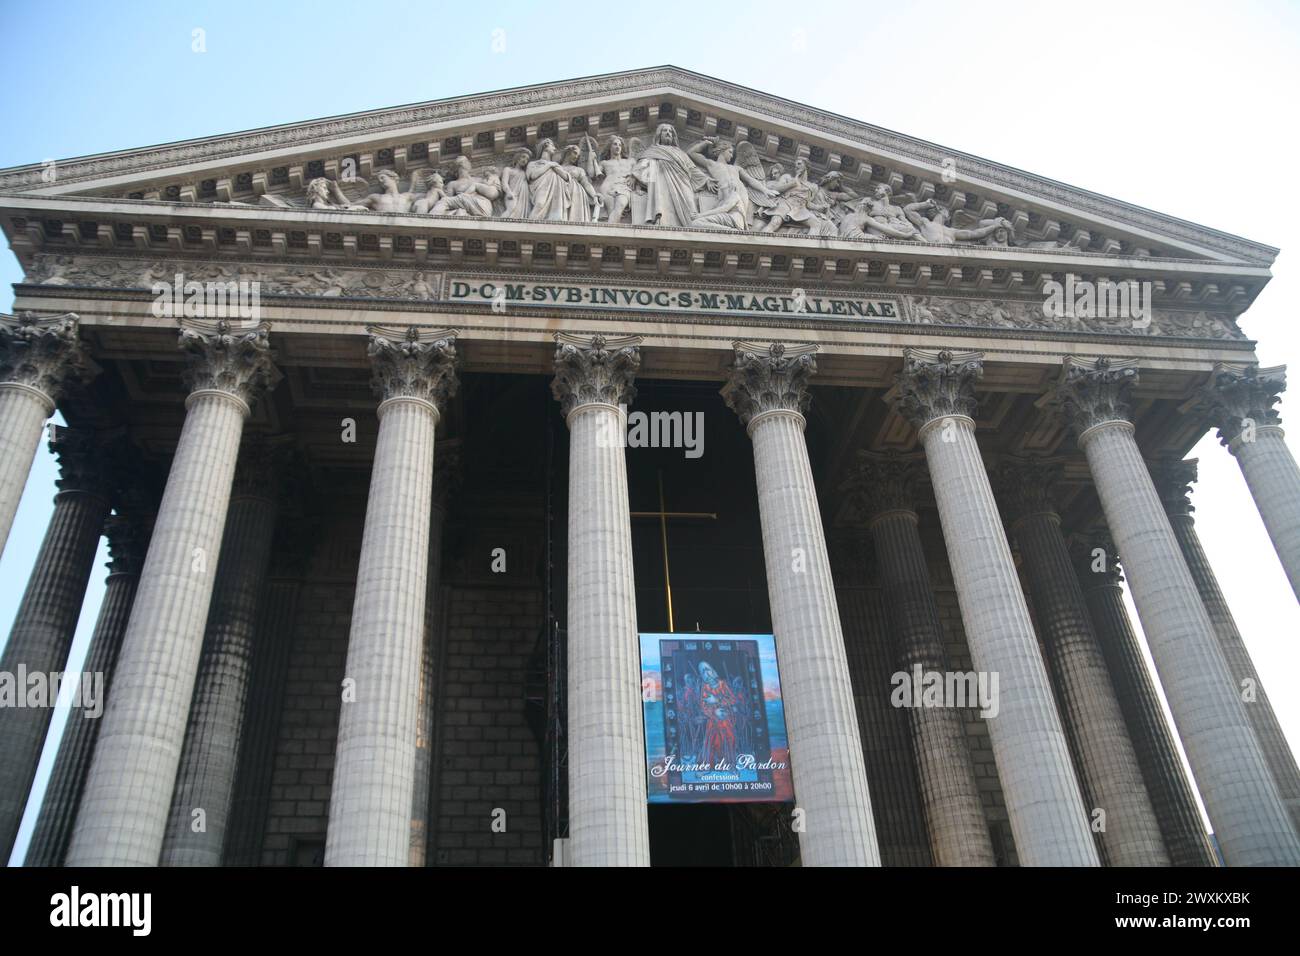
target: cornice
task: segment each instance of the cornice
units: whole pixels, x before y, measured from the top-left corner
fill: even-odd
[[[212,163],[284,149],[308,149],[345,137],[362,139],[497,114],[554,108],[573,101],[614,99],[650,93],[695,95],[739,112],[797,125],[813,132],[850,141],[855,147],[889,156],[939,176],[945,160],[958,162],[961,182],[1014,192],[1044,203],[1055,203],[1127,226],[1201,246],[1247,262],[1270,265],[1278,249],[1172,217],[875,126],[679,68],[661,67],[576,79],[327,118],[163,145],[74,158],[59,162],[59,188],[111,177],[140,175],[185,165]],[[41,178],[42,163],[0,170],[0,193],[50,191]]]

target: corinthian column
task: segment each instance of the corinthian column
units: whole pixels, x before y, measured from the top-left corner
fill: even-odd
[[[1196,532],[1189,495],[1197,476],[1197,460],[1160,461],[1151,468],[1152,475],[1186,563],[1202,599],[1230,672],[1275,784],[1296,828],[1300,833],[1300,770],[1284,734]]]
[[[853,693],[817,497],[804,437],[805,411],[810,400],[809,380],[816,370],[813,346],[761,346],[737,341],[734,365],[722,395],[746,428],[753,446],[771,614],[781,665],[795,792],[805,829],[799,834],[802,860],[805,865],[880,865]]]
[[[922,672],[947,673],[942,629],[919,530],[913,494],[919,464],[915,458],[862,452],[855,477],[854,492],[868,520],[899,650],[898,667],[910,676],[917,667]],[[942,866],[995,866],[996,862],[977,785],[961,712],[956,707],[912,707],[908,708],[912,743],[935,863]]]
[[[1300,468],[1285,442],[1278,412],[1273,406],[1286,386],[1284,366],[1262,369],[1252,365],[1216,364],[1210,385],[1202,391],[1202,410],[1209,414],[1217,426],[1220,440],[1236,458],[1296,596],[1300,600]]]
[[[300,591],[310,566],[319,526],[318,518],[303,517],[301,504],[306,490],[298,479],[301,473],[293,469],[281,476],[281,507],[265,590],[260,601],[245,714],[242,727],[238,769],[222,864],[228,866],[254,866],[260,863],[268,808],[271,801],[275,751],[283,708],[291,644]]]
[[[56,867],[62,865],[71,836],[102,719],[84,719],[74,712],[66,723],[25,859],[25,865],[33,867]],[[106,520],[104,529],[110,549],[109,573],[95,626],[91,637],[82,671],[102,678],[104,688],[110,687],[122,639],[125,632],[147,546],[152,516],[135,515],[131,517],[112,516]]]
[[[48,684],[51,674],[63,670],[73,639],[109,502],[103,446],[92,434],[60,428],[49,445],[59,458],[61,476],[51,518],[0,662],[0,673],[37,675]],[[0,859],[9,859],[54,709],[54,686],[49,686],[49,698],[32,706],[0,706]],[[18,685],[18,694],[25,698],[28,685],[25,680]],[[70,720],[82,720],[75,711]]]
[[[455,333],[449,330],[422,332],[413,327],[405,331],[371,328],[369,349],[374,371],[373,386],[382,399],[378,408],[379,430],[369,492],[350,634],[324,860],[327,866],[404,866],[408,863],[415,774],[419,691],[424,634],[429,530],[436,429],[442,404],[455,391]]]
[[[1104,864],[1114,866],[1169,866],[1169,861],[1121,711],[1061,529],[1055,501],[1055,488],[1060,476],[1060,464],[1042,459],[1009,459],[1003,462],[1000,475],[1007,517],[1020,550],[1056,695],[1089,811],[1103,811],[1098,838]]]
[[[1122,576],[1112,542],[1107,535],[1094,535],[1076,540],[1076,570],[1130,736],[1171,864],[1180,867],[1211,867],[1219,865],[1207,838],[1197,803],[1144,658],[1124,604],[1121,587]]]
[[[1138,376],[1134,362],[1082,361],[1069,356],[1056,394],[1085,454],[1112,534],[1124,565],[1151,653],[1217,838],[1228,865],[1300,865],[1300,847],[1243,708],[1204,607],[1136,443],[1128,405],[1128,395]]]
[[[93,368],[80,345],[78,337],[78,317],[74,314],[46,317],[26,313],[17,317],[0,314],[0,550],[2,554],[40,439],[43,423],[53,414],[64,384],[71,379],[86,378]]]
[[[904,350],[904,368],[898,379],[898,410],[917,428],[926,455],[972,660],[978,671],[999,676],[998,714],[987,722],[1019,859],[1028,866],[1097,866],[1098,858],[1065,738],[1013,561],[975,436],[975,383],[982,374],[982,354]]]
[[[277,375],[270,359],[267,326],[234,332],[228,323],[186,320],[179,340],[188,357],[186,415],[159,510],[114,677],[113,687],[67,857],[71,866],[157,865],[189,712],[243,425],[255,398]]]
[[[649,856],[641,682],[622,410],[636,394],[632,383],[640,362],[639,337],[589,338],[560,333],[556,337],[554,393],[570,431],[567,623],[567,718],[570,858],[575,866],[646,866]]]
[[[165,866],[220,866],[233,796],[259,605],[269,567],[277,514],[276,447],[264,437],[245,439],[239,454],[195,690],[171,804],[170,815],[159,864]]]

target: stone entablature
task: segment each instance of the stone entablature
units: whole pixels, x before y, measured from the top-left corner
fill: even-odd
[[[666,227],[426,216],[394,212],[313,212],[264,206],[151,204],[83,199],[14,198],[0,200],[0,225],[24,268],[47,278],[58,273],[59,256],[113,253],[148,258],[213,255],[266,260],[392,264],[570,269],[629,274],[698,275],[785,279],[795,285],[818,281],[907,289],[1010,294],[1043,288],[1049,282],[1091,285],[1137,283],[1161,304],[1192,305],[1237,316],[1270,278],[1267,268],[1202,260],[1153,260],[1095,253],[872,238],[810,237],[806,234],[715,232]]]
[[[244,257],[219,261],[192,259],[136,259],[86,253],[75,255],[36,255],[25,282],[35,290],[153,291],[156,283],[174,284],[178,275],[187,283],[256,283],[263,302],[284,296],[329,301],[375,300],[461,311],[543,310],[582,313],[656,315],[669,320],[694,321],[719,316],[804,323],[887,322],[907,326],[931,326],[1042,333],[1109,335],[1140,339],[1159,338],[1247,342],[1230,315],[1189,304],[1187,309],[1156,307],[1147,326],[1125,317],[1046,316],[1043,298],[1001,296],[906,294],[897,287],[836,283],[830,276],[801,274],[797,280],[766,273],[763,284],[748,283],[739,271],[719,275],[652,271],[631,274],[578,272],[575,263],[558,276],[558,263],[550,263],[554,272],[523,271],[436,270],[409,263],[262,262]]]

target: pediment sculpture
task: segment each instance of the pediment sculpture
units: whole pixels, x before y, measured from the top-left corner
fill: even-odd
[[[591,222],[748,232],[799,234],[818,237],[954,244],[1060,248],[1070,243],[1017,240],[1015,224],[1003,217],[976,219],[968,212],[955,212],[932,195],[897,192],[887,183],[871,183],[869,196],[860,195],[837,169],[815,178],[809,161],[800,155],[789,164],[765,160],[753,143],[707,135],[684,147],[673,124],[661,122],[647,140],[614,134],[600,140],[585,133],[578,142],[562,145],[552,138],[508,151],[504,164],[475,166],[466,155],[455,156],[444,170],[415,169],[405,183],[391,169],[380,169],[371,178],[318,176],[306,181],[301,198],[268,192],[258,198],[260,204],[328,210],[580,223]]]

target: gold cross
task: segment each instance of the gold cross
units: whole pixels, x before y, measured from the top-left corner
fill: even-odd
[[[664,567],[668,624],[668,633],[675,632],[668,553],[667,522],[668,518],[681,519],[696,519],[717,520],[717,513],[668,512],[665,508],[662,470],[658,470],[659,511],[649,512],[631,512],[630,517],[634,519],[643,519],[656,518],[660,520],[662,550]]]

